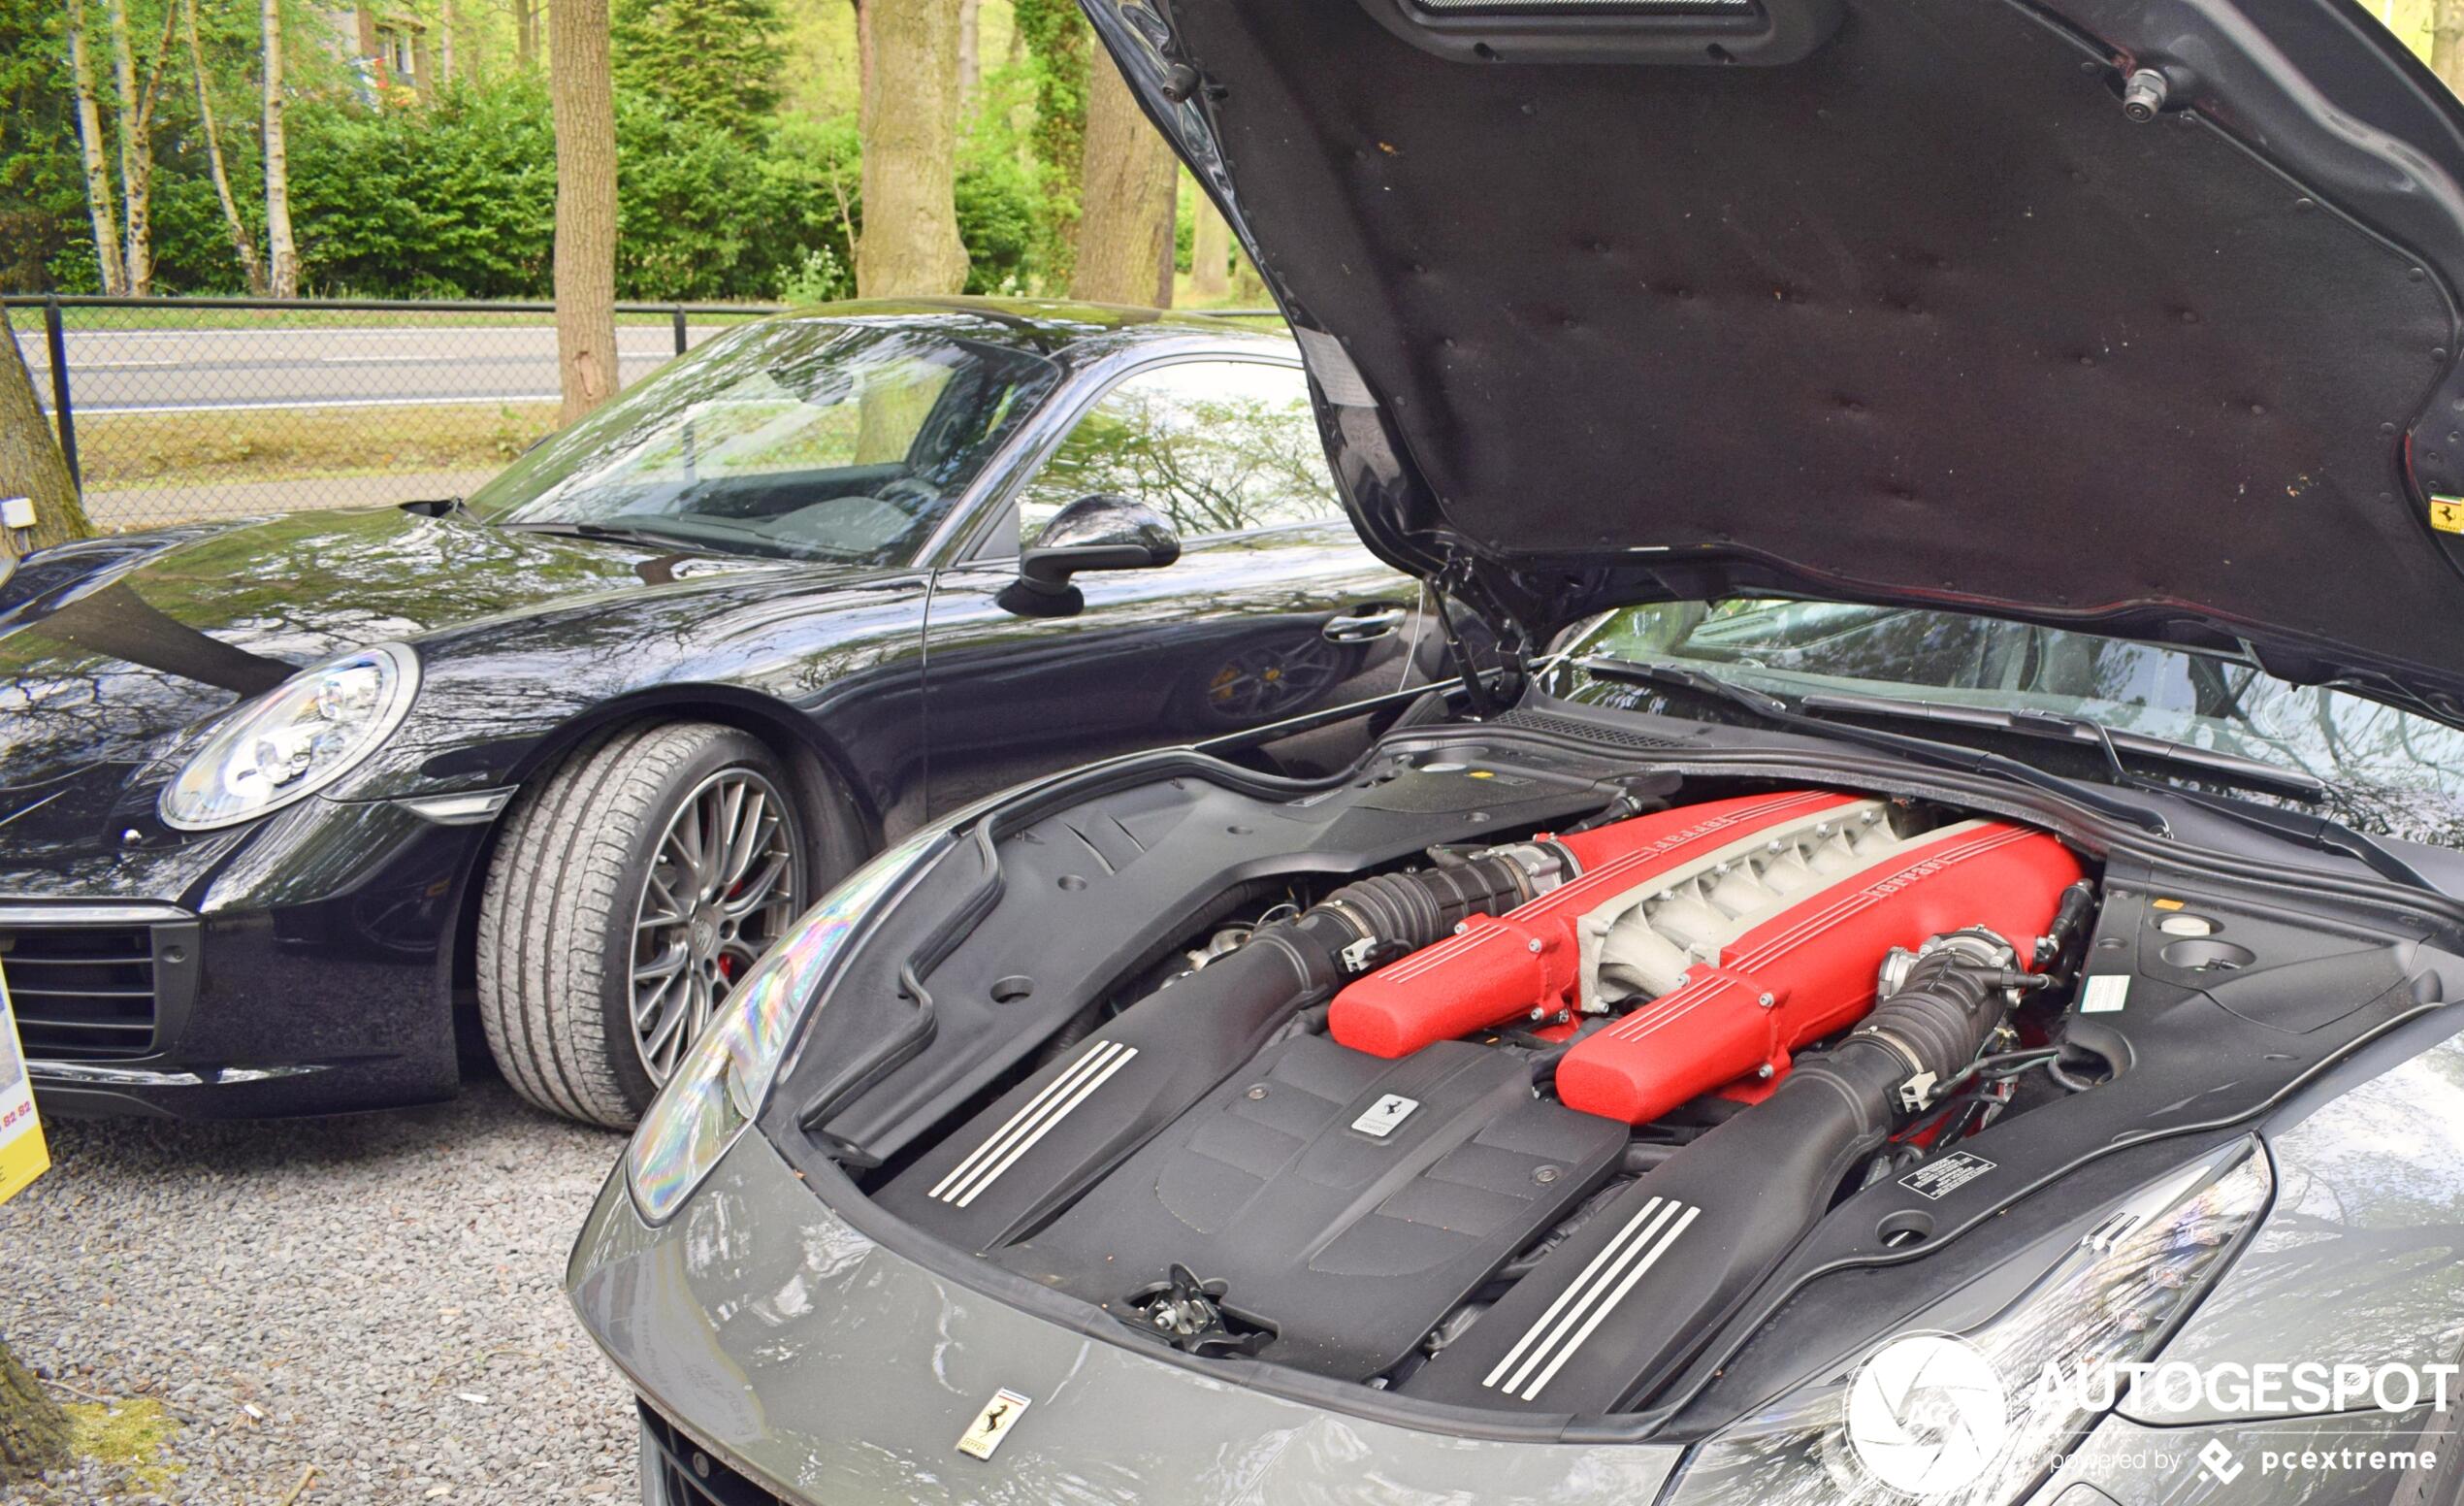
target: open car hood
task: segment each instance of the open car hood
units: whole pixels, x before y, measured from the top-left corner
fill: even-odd
[[[1368,542],[1532,639],[1607,606],[1755,589],[1953,607],[2184,643],[2249,648],[2275,673],[2464,705],[2464,393],[2455,290],[2464,280],[2464,111],[2398,43],[2347,0],[1636,0],[1487,6],[1467,0],[1088,0],[1107,46],[1229,217],[1301,335],[1336,467]],[[2127,80],[2143,69],[2164,81],[2151,119],[2126,107]]]

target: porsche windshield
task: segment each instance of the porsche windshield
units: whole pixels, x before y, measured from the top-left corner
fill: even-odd
[[[2317,808],[2364,831],[2464,848],[2464,733],[2436,720],[2345,692],[2287,683],[2241,659],[1952,612],[1773,599],[1736,599],[1632,607],[1600,621],[1571,644],[1574,653],[1694,667],[1733,683],[1788,698],[1888,698],[1938,710],[1961,707],[2030,710],[2091,720],[2113,731],[2221,753],[2314,776],[2328,787]],[[1579,693],[1587,700],[1627,704],[1649,693],[1593,680]],[[1974,740],[1948,720],[1899,730],[1953,740]],[[2042,763],[2050,750],[2040,739],[2034,748],[2003,743],[2003,751]],[[2101,754],[2078,751],[2071,764],[2101,762]],[[2132,767],[2167,771],[2124,753]]]
[[[504,526],[674,540],[681,547],[876,565],[906,564],[956,506],[985,465],[1060,378],[1058,367],[1032,352],[955,336],[937,320],[768,319],[718,339],[535,449],[471,497],[470,507]]]

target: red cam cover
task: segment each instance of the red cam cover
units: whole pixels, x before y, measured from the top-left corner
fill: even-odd
[[[1716,958],[1688,965],[1678,984],[1574,1045],[1556,1069],[1557,1090],[1568,1106],[1637,1124],[1737,1080],[1785,1073],[1793,1051],[1851,1026],[1872,1008],[1877,970],[1886,952],[1951,931],[1983,926],[2014,944],[2025,965],[2067,887],[2083,876],[2076,859],[2053,837],[2002,822],[1970,822],[1902,841],[1886,833],[1832,879],[1815,883],[1718,946]],[[1559,839],[1578,863],[1581,876],[1502,917],[1475,917],[1459,933],[1352,983],[1332,1003],[1329,1031],[1341,1044],[1386,1058],[1519,1019],[1581,1007],[1582,961],[1576,923],[1628,896],[1637,905],[1660,881],[1702,871],[1704,861],[1726,850],[1725,868],[1764,834],[1799,835],[1829,814],[1872,806],[1850,796],[1794,791],[1679,807]]]

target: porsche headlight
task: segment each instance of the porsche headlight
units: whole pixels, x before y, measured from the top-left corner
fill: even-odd
[[[406,644],[385,643],[328,661],[300,673],[229,715],[180,769],[159,798],[158,812],[166,825],[183,831],[211,830],[246,820],[290,803],[327,786],[365,759],[401,724],[415,696],[419,675],[417,657]]]
[[[788,1042],[849,939],[879,904],[948,837],[948,826],[935,824],[873,860],[799,918],[721,1002],[720,1012],[689,1050],[635,1130],[627,1154],[628,1186],[644,1219],[661,1223],[680,1206],[762,1107]]]
[[[2266,1209],[2273,1180],[2265,1153],[2251,1142],[2141,1190],[2068,1251],[2059,1264],[1994,1316],[1960,1334],[1918,1326],[1878,1346],[1843,1374],[1806,1384],[1703,1443],[1669,1506],[2000,1506],[2020,1500],[2126,1388],[2129,1371],[2156,1353]]]

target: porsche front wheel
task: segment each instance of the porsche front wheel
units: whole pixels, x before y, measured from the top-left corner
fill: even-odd
[[[766,744],[738,729],[704,723],[676,723],[628,730],[579,752],[516,802],[491,864],[477,929],[477,991],[488,1042],[500,1068],[525,1099],[553,1112],[617,1129],[632,1125],[755,960],[798,913],[812,892],[815,844],[788,769]]]

